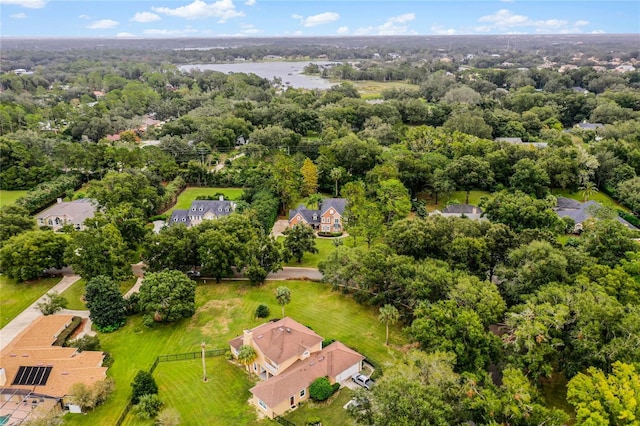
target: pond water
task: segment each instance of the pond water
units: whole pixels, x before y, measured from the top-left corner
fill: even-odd
[[[222,64],[196,64],[179,66],[180,70],[188,72],[195,69],[203,70],[210,70],[228,73],[253,73],[263,78],[271,80],[277,77],[281,79],[283,84],[294,88],[317,89],[327,89],[333,86],[334,84],[318,76],[311,76],[302,74],[303,68],[310,63],[314,63],[321,66],[334,63],[325,61],[293,62],[275,61],[277,62],[250,62],[242,62]]]

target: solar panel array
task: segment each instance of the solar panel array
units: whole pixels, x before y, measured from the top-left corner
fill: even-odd
[[[12,385],[33,386],[42,386],[46,385],[48,379],[52,369],[52,366],[20,366],[13,381]]]

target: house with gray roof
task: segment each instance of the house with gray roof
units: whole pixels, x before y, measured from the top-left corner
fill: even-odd
[[[484,219],[482,216],[483,212],[481,208],[468,204],[448,204],[442,211],[436,210],[430,214],[445,216],[443,217],[465,217],[474,220],[480,220]]]
[[[57,203],[37,214],[36,219],[38,226],[50,226],[55,232],[66,225],[72,225],[77,230],[84,230],[84,223],[86,219],[93,218],[97,209],[97,201],[93,199],[85,198],[69,202],[65,202],[58,198]]]
[[[318,209],[309,209],[302,204],[296,209],[289,211],[289,227],[292,228],[299,223],[305,224],[310,226],[315,230],[322,232],[344,232],[343,219],[344,213],[346,209],[347,200],[343,198],[328,198],[320,202]]]
[[[561,218],[568,217],[572,219],[575,223],[573,233],[580,233],[583,228],[583,224],[587,219],[592,218],[594,213],[597,209],[603,206],[599,203],[592,200],[585,202],[581,202],[571,199],[562,197],[558,197],[555,209],[556,214]],[[633,230],[637,230],[636,227],[621,217],[616,215],[616,220],[617,220],[628,228]]]
[[[199,225],[204,220],[211,220],[230,215],[235,211],[236,205],[233,201],[225,200],[223,196],[220,196],[219,200],[194,200],[188,210],[174,210],[169,220],[169,226],[180,224],[184,224],[188,227]]]

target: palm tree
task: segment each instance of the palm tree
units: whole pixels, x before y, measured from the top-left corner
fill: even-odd
[[[335,180],[335,195],[337,198],[338,194],[338,184],[341,179],[345,177],[346,172],[344,168],[340,167],[337,167],[330,170],[330,177],[334,182]]]
[[[586,181],[582,187],[580,187],[580,190],[583,196],[583,201],[585,202],[589,200],[589,198],[599,191],[596,184],[590,181]]]
[[[308,196],[306,203],[307,208],[317,208],[319,203],[323,200],[322,194],[316,193]]]
[[[250,366],[257,358],[257,354],[255,350],[252,346],[246,345],[242,345],[239,349],[237,358],[240,363],[247,368],[248,371],[251,377],[252,374]]]
[[[379,321],[386,325],[386,335],[385,346],[388,345],[389,335],[389,324],[393,324],[397,322],[399,318],[399,312],[395,306],[387,304],[379,309],[380,314],[379,317]]]
[[[291,292],[289,288],[283,286],[276,288],[276,294],[275,296],[277,300],[278,304],[280,304],[282,308],[282,317],[284,318],[285,313],[284,312],[284,307],[285,305],[290,303],[291,299]]]

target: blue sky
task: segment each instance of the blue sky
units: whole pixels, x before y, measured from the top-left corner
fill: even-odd
[[[259,37],[263,36],[398,35],[495,34],[640,33],[640,2],[636,0],[566,1],[513,0],[439,1],[424,0],[392,1],[360,0],[338,1],[303,0],[293,1],[255,0],[123,0],[115,1],[93,0],[0,0],[0,36],[67,37],[136,37],[153,38],[238,36]]]

